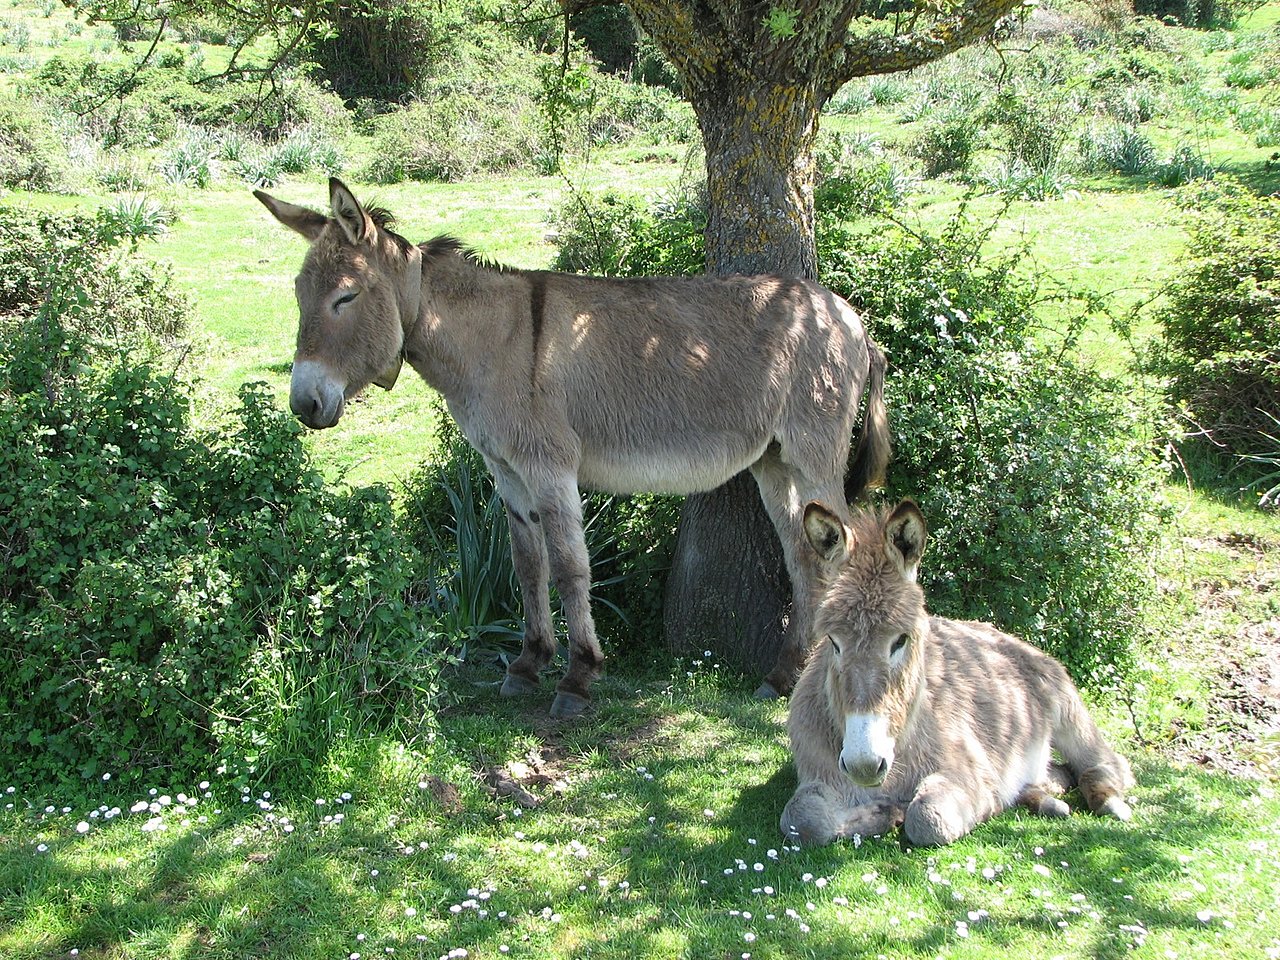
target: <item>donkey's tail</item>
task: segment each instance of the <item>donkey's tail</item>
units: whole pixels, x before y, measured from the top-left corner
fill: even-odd
[[[890,430],[884,398],[884,383],[887,360],[881,349],[868,337],[870,362],[866,393],[866,408],[857,449],[845,483],[845,500],[852,504],[870,489],[884,486],[886,469],[891,455]]]

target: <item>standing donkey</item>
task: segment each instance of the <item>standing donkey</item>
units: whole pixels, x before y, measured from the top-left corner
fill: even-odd
[[[824,568],[825,592],[815,617],[816,635],[823,638],[813,649],[793,694],[788,729],[800,784],[780,817],[782,833],[806,844],[826,844],[838,838],[884,833],[901,822],[908,840],[916,845],[948,845],[986,819],[1018,803],[1044,816],[1066,816],[1070,807],[1055,796],[1076,783],[1091,810],[1127,821],[1131,815],[1122,793],[1134,783],[1128,762],[1105,742],[1062,664],[1035,648],[984,623],[958,622],[928,615],[916,578],[926,541],[925,521],[915,504],[905,500],[895,510],[857,513],[850,528],[821,504],[809,504],[803,517],[807,536]],[[1055,748],[1066,764],[1050,762]]]
[[[757,693],[769,697],[789,692],[806,653],[817,564],[803,534],[803,505],[813,498],[841,504],[882,478],[889,445],[883,398],[884,358],[868,337],[859,314],[842,299],[812,282],[774,277],[608,279],[492,267],[446,237],[416,247],[392,231],[387,211],[363,207],[340,181],[332,179],[329,216],[254,192],[275,218],[311,242],[296,287],[300,319],[290,392],[290,408],[310,428],[337,424],[347,401],[371,382],[390,390],[405,359],[442,396],[463,433],[484,457],[508,511],[514,563],[526,609],[522,653],[509,665],[501,691],[508,696],[533,691],[555,650],[547,575],[559,592],[569,633],[569,668],[558,685],[551,715],[564,719],[582,712],[603,660],[589,605],[589,566],[582,528],[581,486],[613,492],[687,493],[712,489],[746,468],[752,471],[781,542],[793,586],[793,610],[778,661]],[[848,484],[842,484],[864,384],[868,394],[864,428]]]

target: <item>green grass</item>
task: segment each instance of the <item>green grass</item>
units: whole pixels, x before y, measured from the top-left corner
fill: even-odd
[[[1006,957],[1259,956],[1280,944],[1269,920],[1280,875],[1280,801],[1261,783],[1178,770],[1155,757],[1138,754],[1134,820],[1126,825],[1081,814],[1059,822],[1009,812],[946,850],[901,849],[896,836],[802,852],[784,847],[775,824],[795,780],[785,752],[782,709],[750,700],[747,682],[704,666],[675,665],[670,678],[631,671],[601,684],[599,712],[572,729],[545,722],[540,703],[505,702],[484,686],[443,716],[435,739],[413,752],[390,742],[356,744],[316,785],[302,785],[283,799],[242,793],[229,778],[213,776],[207,795],[194,783],[91,795],[65,802],[17,791],[0,817],[0,955],[17,959],[55,956],[252,957],[385,956],[438,957],[463,948],[472,957],[939,957]],[[479,772],[504,767],[540,802],[531,809],[484,791]],[[199,802],[128,814],[132,804],[184,790]],[[89,813],[104,805],[126,811],[108,822]]]
[[[470,957],[1041,957],[1280,957],[1276,893],[1280,886],[1280,735],[1231,712],[1222,683],[1274,653],[1280,559],[1280,520],[1221,496],[1174,486],[1168,490],[1177,520],[1165,554],[1153,560],[1165,601],[1149,625],[1150,640],[1134,687],[1098,707],[1104,727],[1138,768],[1131,824],[1077,816],[1057,823],[1011,812],[943,851],[903,850],[894,837],[816,851],[784,850],[775,824],[794,782],[783,735],[784,707],[750,700],[754,680],[636,650],[613,655],[593,713],[573,727],[546,721],[547,696],[515,703],[495,696],[500,669],[494,662],[459,667],[435,732],[349,743],[312,777],[269,798],[211,770],[209,789],[128,770],[90,790],[15,783],[0,813],[0,957],[190,958],[402,956],[436,958],[464,948]],[[180,220],[144,254],[166,260],[195,305],[201,420],[216,423],[242,381],[265,379],[284,403],[297,320],[291,282],[305,251],[239,184],[168,192]],[[1153,296],[1175,268],[1184,243],[1172,192],[1126,178],[1087,178],[1074,199],[1013,205],[995,242],[1029,244],[1037,262],[1065,281],[1115,295],[1118,310]],[[451,232],[492,259],[523,267],[545,267],[552,254],[546,218],[568,189],[560,178],[521,176],[459,184],[409,184],[356,191],[392,209],[411,240]],[[435,451],[429,390],[407,373],[389,394],[373,388],[333,430],[309,434],[306,442],[328,477],[352,483],[396,482]],[[679,178],[682,147],[601,150],[578,185],[660,195]],[[1259,185],[1280,185],[1260,149],[1223,122],[1202,132],[1211,160]],[[890,145],[910,137],[894,106],[824,121],[825,127],[874,132]],[[911,213],[934,227],[953,213],[960,187],[926,184]],[[1125,370],[1129,354],[1102,325],[1090,331],[1081,348],[1112,373]],[[540,802],[531,809],[485,791],[486,771],[506,767]],[[272,188],[280,198],[323,208],[328,196],[319,175]],[[22,198],[47,207],[96,206],[106,195]],[[1268,29],[1280,13],[1274,2],[1244,20],[1245,30]],[[168,795],[157,829],[143,830],[154,814],[129,808]],[[115,44],[87,27],[77,41],[91,51]],[[1230,771],[1234,760],[1271,779],[1247,780]],[[69,17],[61,6],[50,17],[51,37]],[[1162,146],[1189,130],[1165,125]],[[200,800],[177,811],[180,791]],[[1142,320],[1139,338],[1158,332]]]

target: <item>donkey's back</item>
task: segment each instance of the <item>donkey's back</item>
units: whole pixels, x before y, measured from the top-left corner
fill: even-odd
[[[617,492],[689,493],[713,488],[758,461],[772,442],[779,446],[781,458],[821,485],[843,479],[859,399],[872,357],[861,316],[841,298],[809,280],[776,277],[600,278],[539,271],[494,270],[447,246],[435,258],[428,247],[430,281],[423,289],[426,316],[456,318],[421,346],[410,341],[410,358],[435,380],[430,358],[441,354],[438,343],[448,337],[460,355],[488,358],[484,368],[470,370],[472,382],[456,414],[469,438],[501,459],[512,459],[508,451],[528,449],[532,430],[559,466],[574,470],[580,485]]]

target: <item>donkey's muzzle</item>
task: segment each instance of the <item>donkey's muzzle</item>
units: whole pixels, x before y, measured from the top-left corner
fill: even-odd
[[[292,374],[290,396],[290,409],[299,420],[312,429],[321,429],[334,426],[342,416],[345,404],[344,387],[323,364],[312,360],[295,361]]]
[[[887,758],[881,757],[849,762],[842,753],[839,759],[839,765],[842,772],[861,787],[873,787],[880,786],[887,777],[891,765]]]
[[[875,787],[881,785],[887,776],[895,758],[895,740],[890,731],[890,723],[887,715],[872,713],[850,713],[845,716],[845,729],[839,757],[839,765],[842,772],[857,784],[864,787]]]

